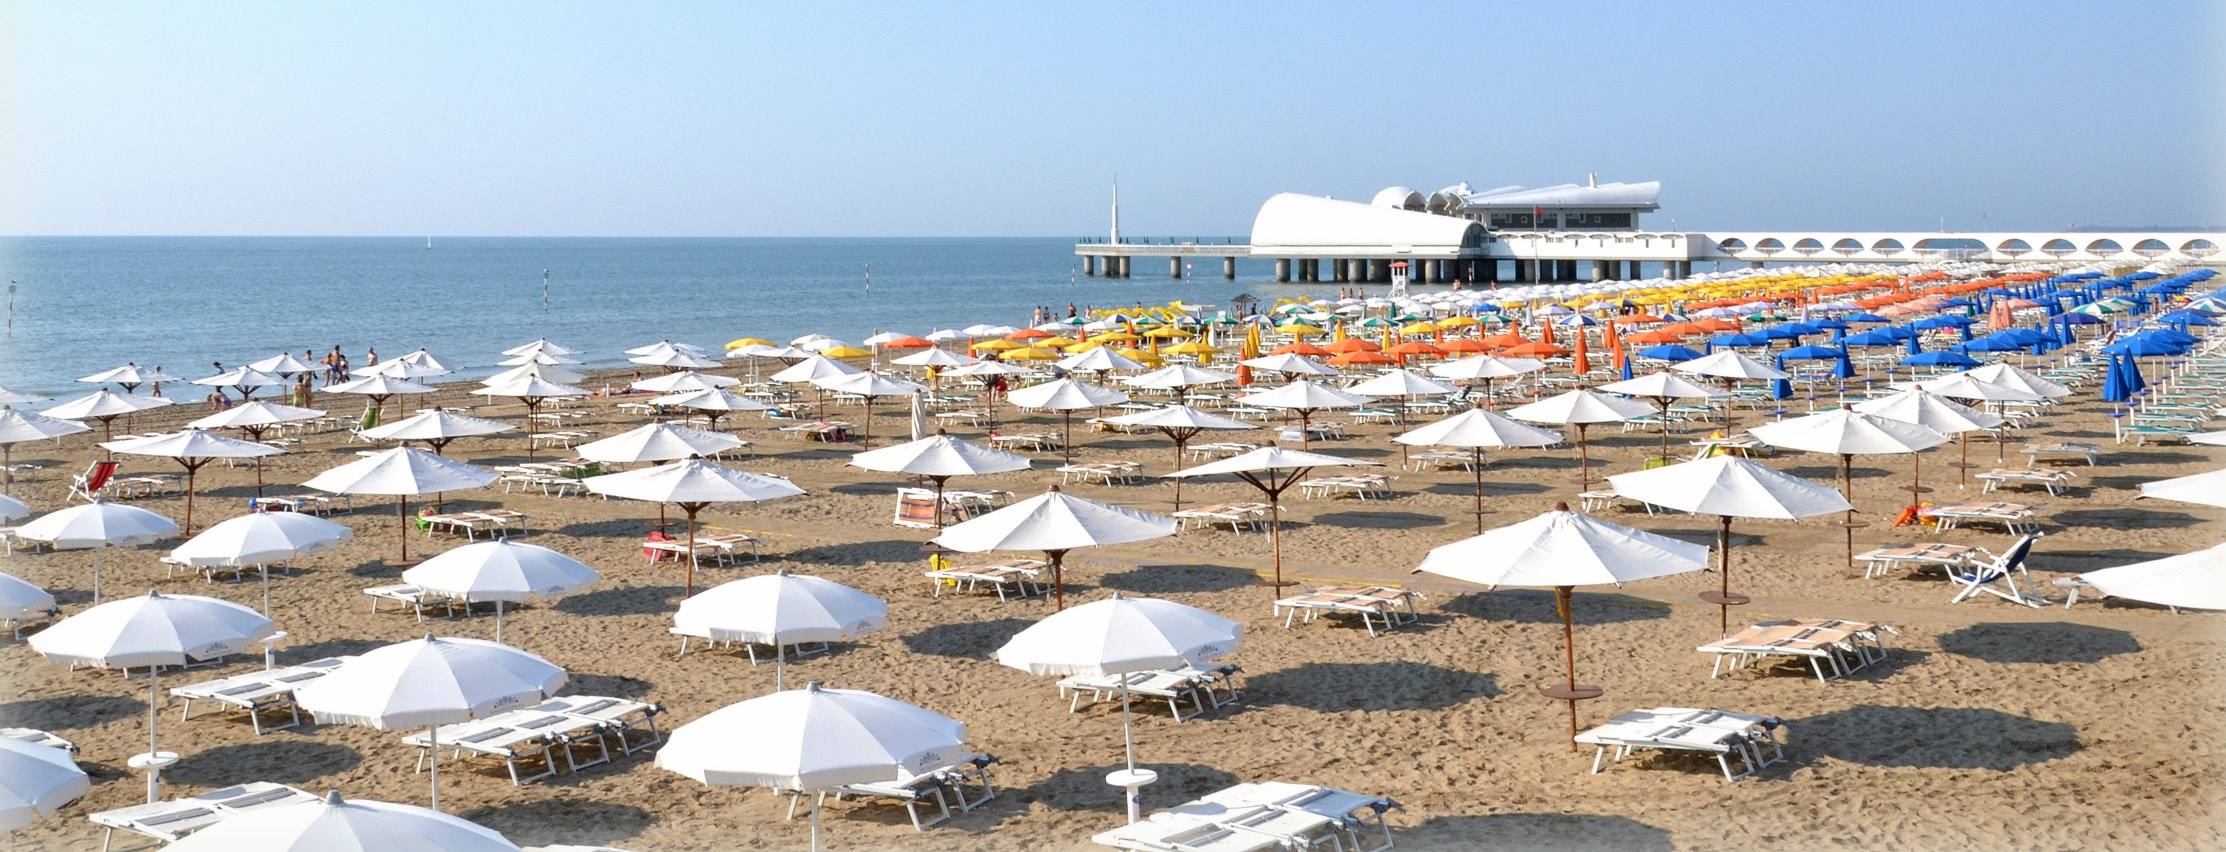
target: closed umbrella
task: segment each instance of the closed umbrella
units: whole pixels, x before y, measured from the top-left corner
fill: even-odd
[[[1153,427],[1168,437],[1173,443],[1175,468],[1181,467],[1187,443],[1200,433],[1208,430],[1233,431],[1258,428],[1252,424],[1196,410],[1184,405],[1172,405],[1154,409],[1106,418],[1106,422],[1118,425]],[[1177,478],[1174,482],[1174,511],[1181,511],[1181,490],[1183,481]]]
[[[594,493],[628,499],[677,505],[688,517],[687,558],[684,587],[687,594],[693,595],[693,577],[696,566],[697,515],[710,504],[728,502],[754,502],[801,495],[805,492],[786,479],[742,472],[700,459],[692,458],[649,468],[585,478],[583,485]]]
[[[55,549],[94,549],[93,574],[93,597],[96,604],[101,602],[101,566],[103,549],[146,543],[176,534],[179,526],[169,518],[138,507],[96,501],[91,503],[66,507],[27,522],[15,531],[16,538],[26,541],[43,542]]]
[[[1117,677],[1122,695],[1125,769],[1108,777],[1108,782],[1125,788],[1129,823],[1138,821],[1141,787],[1156,781],[1156,773],[1136,768],[1128,674],[1188,666],[1201,666],[1240,649],[1242,625],[1214,613],[1170,601],[1128,597],[1116,592],[1109,598],[1055,613],[1016,634],[996,651],[997,662],[1039,676]]]
[[[1586,433],[1589,426],[1598,423],[1622,422],[1650,413],[1651,407],[1636,401],[1581,388],[1509,410],[1507,414],[1513,419],[1537,423],[1549,423],[1575,426],[1577,433],[1577,444],[1580,455],[1580,492],[1589,490],[1589,456]]]
[[[1022,409],[1057,411],[1064,416],[1065,429],[1062,441],[1065,462],[1072,463],[1072,413],[1076,410],[1107,407],[1127,402],[1130,398],[1125,392],[1068,379],[1058,379],[1009,392],[1006,396],[1009,402]]]
[[[1557,612],[1564,625],[1565,683],[1543,690],[1548,697],[1567,702],[1571,737],[1577,734],[1576,702],[1601,696],[1600,687],[1577,684],[1574,673],[1572,594],[1576,586],[1623,583],[1706,569],[1708,548],[1569,512],[1567,503],[1559,503],[1553,512],[1433,549],[1416,570],[1495,588],[1505,586],[1553,588]]]
[[[1062,493],[1056,485],[1047,492],[943,529],[932,542],[949,550],[964,552],[1010,551],[1043,551],[1053,571],[1056,608],[1063,609],[1063,559],[1068,551],[1079,548],[1114,545],[1160,538],[1175,534],[1177,524],[1171,519]]]
[[[1841,409],[1758,426],[1749,430],[1757,439],[1773,446],[1809,452],[1839,455],[1841,486],[1844,496],[1852,497],[1851,458],[1855,455],[1918,453],[1947,442],[1948,436],[1922,425],[1897,421],[1848,409]],[[1852,546],[1853,530],[1867,524],[1854,520],[1854,511],[1851,505],[1841,524],[1845,532],[1848,563],[1853,567]]]
[[[1028,458],[963,441],[940,431],[934,435],[899,445],[854,454],[849,464],[867,470],[927,477],[935,486],[935,517],[938,530],[943,526],[942,497],[946,482],[952,477],[1000,473],[1030,469],[1031,463]]]
[[[1217,475],[1233,475],[1257,488],[1269,501],[1268,521],[1271,546],[1273,577],[1270,589],[1271,597],[1285,584],[1281,576],[1280,523],[1280,495],[1317,467],[1364,466],[1381,466],[1374,462],[1286,449],[1279,446],[1268,446],[1238,455],[1166,474],[1166,478],[1183,479]]]
[[[4,494],[13,482],[12,451],[15,444],[39,440],[56,439],[73,434],[90,431],[90,427],[70,420],[59,419],[32,412],[20,411],[7,407],[0,407],[0,494]]]
[[[146,596],[121,599],[97,605],[46,628],[28,639],[30,646],[51,662],[121,669],[147,668],[149,695],[149,752],[132,758],[130,766],[148,771],[147,802],[158,801],[160,769],[176,761],[178,756],[158,750],[159,675],[161,666],[182,667],[192,661],[213,659],[236,653],[276,632],[271,620],[251,609],[214,598],[183,595],[163,595],[151,590]]]
[[[445,852],[518,852],[519,848],[491,829],[431,809],[371,800],[344,800],[337,791],[329,791],[322,800],[279,805],[238,812],[167,847],[168,852],[327,852],[331,850],[441,850]]]
[[[770,575],[760,575],[719,585],[684,600],[674,614],[675,632],[713,641],[773,645],[776,658],[776,690],[781,689],[786,647],[803,643],[845,641],[887,626],[886,602],[862,591],[814,576],[791,574],[785,568]]]
[[[1728,636],[1728,606],[1748,604],[1749,598],[1729,592],[1730,528],[1733,517],[1791,520],[1850,509],[1851,504],[1836,491],[1743,458],[1720,456],[1643,471],[1610,476],[1615,491],[1628,498],[1675,510],[1719,516],[1720,590],[1702,593],[1701,600],[1719,605],[1721,629]]]
[[[272,563],[287,564],[300,557],[328,550],[353,537],[352,528],[311,515],[293,512],[253,512],[217,523],[171,551],[170,559],[196,567],[222,566],[238,568],[252,565],[258,567],[262,586],[262,612],[267,615],[270,609],[267,566]]]
[[[393,496],[397,498],[399,556],[397,565],[408,563],[407,541],[410,524],[407,505],[409,497],[482,487],[494,482],[497,473],[410,447],[398,447],[326,470],[304,482],[305,487],[330,493],[375,496]]]
[[[27,827],[89,792],[89,778],[67,750],[15,739],[0,738],[0,832],[10,832]]]
[[[826,792],[850,784],[882,782],[909,773],[925,773],[968,758],[965,724],[926,709],[863,691],[823,688],[814,682],[802,689],[778,692],[729,705],[674,729],[656,756],[657,766],[712,786],[766,787],[817,794],[811,813],[811,845],[819,849],[820,815]]]
[[[438,811],[438,725],[460,723],[543,701],[563,687],[568,677],[563,669],[538,656],[506,645],[474,639],[428,637],[389,645],[365,653],[295,691],[295,702],[323,724],[350,724],[385,731],[427,728],[432,753],[429,806]]]
[[[258,458],[281,453],[282,449],[270,445],[227,438],[199,429],[188,429],[179,432],[149,437],[132,438],[102,443],[103,448],[113,453],[166,457],[174,459],[182,466],[188,476],[184,530],[191,535],[197,471],[209,462],[221,458]]]
[[[496,642],[503,642],[503,612],[506,604],[555,599],[583,591],[600,579],[598,574],[586,564],[549,548],[500,539],[470,544],[444,552],[402,572],[403,581],[431,592],[472,603],[493,602],[496,606]]]
[[[1482,408],[1471,408],[1453,416],[1396,436],[1392,439],[1402,445],[1451,447],[1471,450],[1472,456],[1470,466],[1474,479],[1474,508],[1477,532],[1482,534],[1482,481],[1483,451],[1488,448],[1511,447],[1546,447],[1562,441],[1560,434],[1546,432],[1509,419]]]

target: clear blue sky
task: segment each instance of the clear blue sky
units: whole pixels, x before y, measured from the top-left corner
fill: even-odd
[[[1510,184],[1659,179],[1666,183],[1658,226],[1912,229],[2045,226],[2226,223],[2226,19],[2220,2],[1627,3],[1016,3],[1012,4],[207,2],[97,3],[0,1],[0,234],[1074,235],[1103,233],[1110,173],[1120,172],[1127,234],[1244,234],[1261,199],[1284,189],[1359,198],[1385,185]]]

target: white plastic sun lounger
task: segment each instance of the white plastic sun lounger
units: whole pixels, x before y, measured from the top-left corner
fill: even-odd
[[[776,655],[772,646],[751,642],[720,638],[717,634],[708,636],[698,633],[689,633],[677,628],[668,628],[668,633],[682,638],[678,656],[684,656],[688,652],[691,639],[701,639],[709,648],[741,647],[753,666],[773,661]],[[788,660],[795,660],[827,653],[832,649],[829,642],[805,642],[783,645],[784,651],[779,655]],[[760,648],[765,649],[764,659],[760,658]]]
[[[663,740],[654,718],[665,710],[662,706],[628,699],[598,696],[567,696],[550,699],[520,712],[561,714],[601,725],[608,734],[615,738],[623,754],[627,755],[659,745]]]
[[[193,700],[216,702],[246,711],[256,734],[296,727],[301,723],[300,712],[293,700],[293,692],[303,685],[329,674],[354,656],[321,659],[294,666],[256,672],[169,689],[170,695],[182,699],[181,721],[189,718]],[[262,725],[263,714],[282,710],[289,718],[284,724]]]
[[[0,739],[7,739],[59,749],[74,755],[78,753],[78,747],[70,741],[47,731],[29,728],[14,728],[0,728]]]
[[[1718,678],[1728,666],[1733,670],[1751,666],[1765,666],[1775,661],[1789,658],[1806,662],[1821,684],[1884,658],[1884,650],[1877,633],[1890,627],[1870,623],[1835,620],[1785,620],[1761,623],[1724,638],[1696,647],[1697,652],[1716,655],[1710,678]]]
[[[1612,748],[1617,763],[1640,749],[1698,752],[1714,757],[1728,782],[1752,775],[1782,758],[1782,747],[1774,732],[1783,724],[1780,719],[1724,711],[1666,707],[1631,711],[1577,735],[1575,741],[1597,746],[1591,773],[1603,771],[1602,761]],[[1730,758],[1739,757],[1742,767],[1735,773]]]
[[[379,612],[379,601],[386,600],[400,602],[412,609],[418,621],[423,622],[425,608],[429,606],[441,606],[446,608],[448,614],[453,616],[455,612],[455,602],[453,598],[427,591],[412,584],[395,584],[364,589],[363,593],[371,598],[371,609],[373,613]]]
[[[105,828],[102,850],[108,850],[118,828],[168,843],[233,816],[253,810],[317,800],[315,796],[295,788],[268,782],[254,782],[224,788],[191,797],[144,804],[89,814],[89,820]]]
[[[489,718],[439,727],[439,747],[449,750],[455,760],[469,754],[495,757],[503,760],[514,786],[554,775],[558,772],[557,755],[562,754],[570,770],[609,761],[601,723],[560,714],[510,711]],[[417,770],[423,772],[427,760],[440,760],[425,732],[404,736],[404,743],[420,749]],[[591,744],[597,746],[598,758],[579,762],[573,747]],[[520,763],[540,761],[540,771],[521,774]]]
[[[1393,800],[1339,789],[1282,782],[1256,782],[1236,785],[1156,814],[1142,821],[1097,835],[1092,842],[1118,848],[1159,852],[1194,848],[1329,849],[1377,852],[1394,846],[1384,814],[1402,808]],[[1272,841],[1272,845],[1254,846],[1260,840]]]

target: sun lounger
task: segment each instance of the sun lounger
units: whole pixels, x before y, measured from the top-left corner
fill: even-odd
[[[1901,566],[1932,567],[1945,568],[1963,563],[1979,551],[1978,547],[1945,543],[1889,544],[1860,554],[1855,559],[1865,565],[1865,578],[1875,578]]]
[[[1055,469],[1062,475],[1062,485],[1074,480],[1085,483],[1095,482],[1106,485],[1125,484],[1137,481],[1142,477],[1142,465],[1134,462],[1113,461],[1070,464]]]
[[[654,717],[664,712],[663,706],[628,699],[599,696],[567,696],[554,698],[524,710],[532,712],[563,714],[599,724],[615,739],[622,753],[628,755],[661,744],[662,738]]]
[[[1233,666],[1223,666],[1208,670],[1185,668],[1180,670],[1135,672],[1120,676],[1099,676],[1075,675],[1058,681],[1060,696],[1070,698],[1070,712],[1076,712],[1086,704],[1119,700],[1121,683],[1126,680],[1131,697],[1165,702],[1178,723],[1239,700],[1233,679],[1238,670]],[[1184,704],[1187,700],[1190,708],[1186,713]]]
[[[1300,483],[1302,498],[1334,497],[1340,494],[1350,494],[1361,500],[1386,497],[1389,493],[1388,477],[1375,474],[1351,474],[1305,480]]]
[[[974,592],[986,587],[995,593],[1001,602],[1039,596],[1045,593],[1046,587],[1038,578],[1048,563],[1036,560],[1014,559],[999,563],[930,570],[924,574],[931,582],[932,596],[939,599],[942,591],[948,588],[955,592]]]
[[[269,730],[280,730],[297,726],[301,723],[299,707],[293,701],[293,692],[303,685],[325,676],[353,657],[323,658],[299,665],[256,672],[170,689],[169,694],[182,700],[181,721],[189,718],[193,700],[210,701],[247,711],[254,732],[259,736]],[[283,724],[263,725],[263,715],[272,712],[284,712],[288,718]]]
[[[419,517],[428,537],[436,530],[444,528],[466,534],[468,540],[476,540],[477,535],[484,532],[492,537],[506,537],[512,532],[525,532],[528,515],[510,510],[490,510],[482,512],[467,512],[425,515]]]
[[[1715,655],[1710,677],[1714,680],[1728,668],[1764,667],[1786,658],[1806,663],[1822,684],[1884,658],[1884,649],[1877,633],[1888,628],[1873,623],[1836,620],[1785,620],[1760,623],[1727,637],[1697,647],[1697,652]]]
[[[190,797],[137,805],[89,814],[90,821],[105,828],[102,850],[110,848],[115,831],[119,829],[143,835],[164,843],[174,842],[192,833],[234,816],[255,810],[318,800],[316,796],[295,788],[267,782],[255,782],[227,787]]]
[[[1593,745],[1597,748],[1591,772],[1601,772],[1603,759],[1612,748],[1617,763],[1641,749],[1694,752],[1713,756],[1727,781],[1749,776],[1782,759],[1782,746],[1774,734],[1782,724],[1781,719],[1720,711],[1666,707],[1632,711],[1614,717],[1610,722],[1579,733],[1575,738],[1578,743]],[[1740,759],[1741,769],[1735,773],[1731,760],[1734,756]]]
[[[2028,444],[2021,450],[2036,463],[2046,457],[2083,459],[2089,467],[2094,467],[2101,452],[2101,448],[2094,445],[2072,443],[2052,442],[2054,443]]]
[[[1256,444],[1237,442],[1207,442],[1189,444],[1185,449],[1185,456],[1196,459],[1218,458],[1242,454],[1259,448]]]
[[[427,591],[412,584],[395,584],[364,589],[363,593],[371,598],[371,610],[375,613],[379,611],[379,602],[385,600],[403,603],[412,609],[418,621],[422,622],[427,606],[444,606],[450,616],[454,615],[456,602],[453,598]]]
[[[962,813],[989,801],[995,793],[987,774],[987,767],[997,761],[993,756],[976,755],[965,761],[919,774],[900,772],[896,778],[886,782],[845,785],[834,790],[835,798],[884,798],[896,800],[904,806],[916,831],[949,820],[954,803]],[[923,821],[919,807],[932,802],[938,813]],[[792,811],[800,797],[799,793],[791,802]]]
[[[1361,587],[1329,586],[1305,594],[1284,598],[1275,602],[1274,613],[1283,617],[1286,629],[1302,616],[1308,623],[1323,615],[1353,615],[1359,617],[1371,636],[1378,635],[1378,622],[1386,632],[1399,624],[1419,620],[1412,601],[1420,594],[1403,588],[1372,586]]]
[[[1965,562],[1947,568],[1950,578],[1964,587],[1951,599],[1951,603],[1960,603],[1982,593],[2031,607],[2040,607],[2043,602],[2035,595],[2027,595],[2019,586],[2018,581],[2021,577],[2029,587],[2031,580],[2026,564],[2038,534],[2024,534],[1999,556],[1978,548]]]
[[[1093,837],[1093,843],[1129,850],[1248,849],[1296,850],[1322,848],[1360,852],[1381,852],[1394,844],[1384,815],[1402,807],[1391,799],[1332,788],[1272,781],[1238,784]]]
[[[439,747],[450,750],[453,759],[460,759],[469,754],[502,759],[515,786],[554,775],[560,770],[556,759],[562,755],[565,769],[576,773],[580,768],[608,762],[607,722],[581,715],[527,708],[500,713],[486,718],[437,728]],[[417,769],[422,772],[428,760],[440,760],[432,745],[434,741],[421,731],[404,736],[404,742],[421,750]],[[521,774],[520,764],[540,763],[540,771]],[[591,749],[593,757],[582,761],[581,752]]]
[[[1931,507],[1922,511],[1923,516],[1935,519],[1942,531],[1952,530],[1964,522],[1985,521],[1999,524],[2012,534],[2025,535],[2037,533],[2039,527],[2034,509],[2024,504],[1994,502],[1961,504]]]
[[[892,523],[906,527],[930,529],[939,527],[937,516],[937,505],[935,492],[921,489],[899,488],[898,499]]]
[[[1411,470],[1419,472],[1432,468],[1460,468],[1464,470],[1472,470],[1478,465],[1478,458],[1474,453],[1452,450],[1431,450],[1409,453],[1408,464]]]
[[[1612,489],[1601,489],[1579,493],[1580,507],[1583,512],[1590,513],[1605,511],[1616,506],[1619,502],[1629,499]],[[1658,508],[1652,504],[1634,500],[1651,516],[1658,513]]]
[[[1218,523],[1228,523],[1233,532],[1240,533],[1248,529],[1255,532],[1263,531],[1271,506],[1263,503],[1233,503],[1221,504],[1174,512],[1171,516],[1183,522],[1186,529]]]
[[[73,755],[78,754],[78,747],[70,741],[50,732],[38,729],[9,727],[0,729],[0,739],[8,739],[35,745],[40,745],[58,749]]]
[[[832,648],[829,642],[811,642],[783,644],[779,650],[771,646],[720,635],[715,631],[708,635],[683,631],[679,628],[668,628],[668,633],[682,638],[678,656],[686,656],[691,639],[702,639],[709,648],[740,647],[754,666],[771,661],[777,656],[792,660],[828,653]],[[765,649],[765,658],[760,660],[760,648]]]
[[[81,499],[91,502],[96,499],[114,476],[119,467],[119,463],[112,460],[94,461],[84,474],[74,476],[65,502]]]
[[[2037,484],[2046,489],[2051,496],[2061,496],[2061,488],[2067,487],[2074,475],[2070,470],[2026,468],[2028,469],[1995,469],[1976,475],[1983,483],[1982,493],[1991,493],[2008,484]]]
[[[26,614],[22,617],[12,617],[7,619],[13,638],[21,640],[24,628],[34,624],[51,623],[60,616],[61,611],[58,605],[42,612],[30,613]],[[8,552],[12,556],[12,545]]]

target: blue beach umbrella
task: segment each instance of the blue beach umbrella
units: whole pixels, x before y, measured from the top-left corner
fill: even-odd
[[[1904,366],[1950,367],[1960,367],[1964,368],[1979,366],[1980,362],[1966,355],[1951,351],[1941,350],[1923,352],[1903,359],[1900,363]]]
[[[1660,344],[1640,350],[1634,354],[1638,357],[1643,358],[1664,360],[1672,362],[1681,362],[1695,359],[1702,357],[1704,353],[1698,352],[1690,348],[1673,344]]]
[[[1833,372],[1834,377],[1840,379],[1854,378],[1855,372],[1847,349],[1843,346],[1837,350],[1837,355]]]
[[[1841,350],[1835,347],[1812,344],[1789,349],[1781,353],[1778,357],[1780,362],[1792,360],[1828,360],[1840,357]]]

